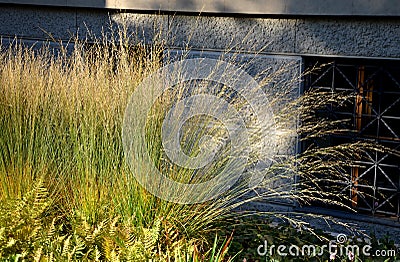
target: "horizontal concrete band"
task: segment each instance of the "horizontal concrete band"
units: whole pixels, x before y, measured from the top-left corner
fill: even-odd
[[[400,16],[400,1],[396,0],[297,0],[241,0],[237,1],[217,0],[87,0],[85,1],[79,0],[0,0],[0,3],[17,4],[41,5],[52,6],[96,8],[157,11],[188,12],[200,12],[230,14],[236,13],[241,14],[255,14],[294,15],[324,15],[341,16],[345,15],[350,16]]]
[[[400,58],[400,19],[396,17],[387,17],[380,19],[365,18],[313,17],[264,18],[191,16],[181,15],[168,15],[140,14],[132,12],[109,12],[104,9],[82,9],[60,8],[21,5],[15,6],[0,6],[0,38],[5,39],[15,37],[36,40],[42,40],[63,39],[66,43],[72,38],[89,39],[93,36],[101,37],[103,33],[110,33],[111,28],[120,25],[128,25],[129,33],[136,38],[150,42],[159,37],[163,39],[168,47],[175,48],[183,48],[187,46],[194,49],[223,50],[227,49],[280,54],[315,55],[369,57],[392,58]]]

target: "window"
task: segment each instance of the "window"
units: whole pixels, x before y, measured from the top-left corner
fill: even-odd
[[[306,76],[305,81],[305,89],[315,89],[333,92],[351,92],[353,95],[349,104],[339,109],[328,106],[324,110],[326,115],[332,120],[349,119],[343,127],[354,131],[330,135],[325,141],[332,145],[349,142],[360,141],[370,141],[393,149],[400,150],[400,61],[390,61],[351,59],[305,58],[305,65],[309,68],[319,64],[326,64],[318,70]],[[343,186],[343,190],[352,200],[351,206],[361,212],[366,212],[375,216],[388,216],[400,219],[400,158],[395,157],[391,154],[372,151],[366,151],[359,155],[354,156],[357,166],[350,169],[351,179]],[[320,141],[315,140],[311,142],[319,146]]]

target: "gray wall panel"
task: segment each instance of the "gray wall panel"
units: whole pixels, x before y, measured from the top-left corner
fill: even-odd
[[[76,12],[69,9],[45,9],[38,7],[12,7],[0,6],[0,35],[36,38],[51,39],[50,35],[57,39],[68,39],[75,33],[76,17]]]
[[[395,19],[379,20],[359,20],[353,19],[349,20],[331,19],[311,19],[299,19],[296,33],[296,48],[295,53],[312,54],[350,56],[385,57],[400,57],[400,21]]]
[[[267,52],[294,52],[295,30],[296,19],[256,19],[223,17],[216,17],[174,16],[170,18],[168,45],[176,47],[183,47],[188,44],[190,47],[212,49],[229,49],[231,48],[243,50],[259,52],[261,50]]]

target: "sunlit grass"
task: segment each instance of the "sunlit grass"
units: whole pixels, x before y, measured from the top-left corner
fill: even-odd
[[[63,224],[67,237],[54,238],[61,247],[70,236],[75,238],[74,246],[84,241],[83,255],[85,251],[94,261],[96,257],[109,260],[118,257],[135,257],[139,251],[145,253],[145,260],[152,256],[162,260],[200,261],[206,257],[218,257],[216,243],[211,251],[213,233],[219,231],[225,222],[252,213],[233,211],[251,201],[282,200],[308,204],[314,201],[349,207],[338,200],[338,191],[322,188],[323,183],[341,183],[349,180],[346,168],[352,166],[351,156],[364,149],[385,150],[381,147],[358,143],[320,149],[312,148],[299,154],[295,153],[274,158],[271,167],[261,174],[261,180],[253,187],[249,185],[249,174],[238,181],[234,187],[209,202],[186,205],[169,202],[152,195],[136,181],[132,172],[147,172],[146,166],[140,166],[135,170],[130,170],[125,162],[121,133],[125,109],[132,94],[141,81],[161,67],[163,48],[161,43],[150,45],[136,44],[121,30],[119,41],[105,38],[92,44],[76,42],[73,52],[68,54],[63,48],[56,54],[45,48],[38,50],[23,48],[20,44],[0,52],[0,203],[5,206],[16,201],[22,201],[20,205],[28,210],[36,201],[28,192],[37,196],[40,205],[43,197],[47,198],[41,214],[36,214],[35,223],[48,215],[45,240],[51,239],[57,225]],[[304,139],[340,132],[338,124],[315,118],[315,111],[329,103],[344,103],[352,97],[345,94],[334,95],[310,92],[299,98],[289,99],[293,85],[276,87],[274,95],[268,95],[271,108],[277,108],[274,112],[274,127],[268,125],[254,128],[254,119],[248,117],[245,122],[251,133],[250,140],[254,148],[260,148],[261,134],[275,127],[278,131],[277,139],[287,141],[299,135]],[[168,93],[154,105],[146,123],[146,145],[137,143],[138,147],[148,147],[150,156],[158,170],[175,180],[190,183],[202,181],[216,176],[228,159],[223,148],[219,161],[206,166],[201,172],[177,166],[166,157],[161,140],[161,127],[166,113],[173,103],[188,95],[187,90],[179,88]],[[182,144],[188,155],[197,156],[201,150],[203,136],[226,137],[226,131],[215,118],[195,118],[187,125]],[[233,91],[221,86],[211,91],[218,97],[228,99],[246,117],[246,102],[240,97],[232,98]],[[273,216],[284,218],[299,226],[302,222],[284,214],[265,212],[266,219]],[[261,153],[253,150],[246,169],[250,169]],[[260,80],[260,86],[268,83],[275,76],[268,76]],[[59,257],[72,256],[79,259],[80,253],[67,252]],[[26,235],[33,236],[30,225],[25,225]],[[196,90],[199,95],[210,89],[205,86]],[[13,213],[3,212],[6,221]],[[20,200],[28,194],[33,200]],[[292,84],[301,79],[287,79]],[[220,250],[223,254],[228,246],[224,245]],[[16,211],[21,218],[26,212]],[[5,222],[0,227],[12,228]],[[94,241],[96,233],[100,236],[98,242]],[[292,127],[297,121],[301,122],[298,126]],[[142,99],[150,99],[145,93]],[[38,246],[34,246],[40,257]]]

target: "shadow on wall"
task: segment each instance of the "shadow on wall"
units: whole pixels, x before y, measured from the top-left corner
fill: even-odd
[[[393,18],[359,18],[350,17],[341,19],[327,18],[309,18],[299,19],[296,26],[296,45],[295,52],[302,54],[325,55],[348,56],[369,57],[396,58],[400,57],[400,40],[398,36],[400,33],[400,23],[399,19]]]
[[[175,48],[189,47],[199,49],[214,49],[218,50],[233,49],[249,52],[259,52],[283,54],[298,54],[348,56],[400,58],[400,20],[396,18],[354,17],[344,17],[336,18],[328,17],[278,18],[280,19],[262,18],[190,16],[177,15],[170,18],[167,33],[168,45]]]

